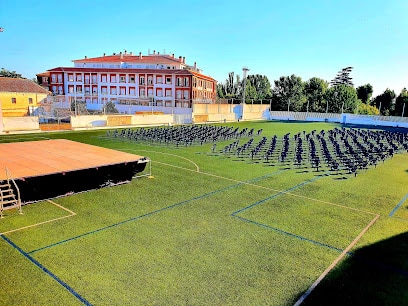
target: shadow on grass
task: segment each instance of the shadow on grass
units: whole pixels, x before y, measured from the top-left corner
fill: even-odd
[[[352,256],[349,256],[323,280],[305,300],[302,305],[408,305],[408,263],[407,259],[408,249],[408,232],[390,238],[357,250]]]

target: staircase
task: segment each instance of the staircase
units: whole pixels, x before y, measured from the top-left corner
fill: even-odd
[[[20,197],[19,190],[14,180],[11,176],[10,173],[6,167],[6,170],[7,180],[0,182],[0,218],[3,218],[3,211],[15,208],[17,208],[20,214],[22,214],[21,203]],[[17,196],[14,191],[16,190],[17,192]],[[13,188],[11,187],[15,186],[15,190]]]

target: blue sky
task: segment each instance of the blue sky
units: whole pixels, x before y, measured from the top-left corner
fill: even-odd
[[[328,81],[334,78],[337,72],[347,66],[355,67],[351,73],[356,87],[369,83],[374,86],[374,96],[389,88],[399,94],[402,88],[408,87],[408,0],[379,0],[297,0],[213,1],[180,0],[166,1],[98,1],[0,0],[0,26],[5,29],[0,35],[0,67],[17,72],[28,78],[52,68],[63,66],[73,67],[72,60],[123,51],[146,54],[154,50],[186,57],[186,62],[192,65],[195,61],[203,72],[224,83],[230,71],[242,75],[242,66],[248,66],[250,74],[266,75],[272,84],[275,79],[293,74],[300,76],[305,81],[312,77],[319,77]]]

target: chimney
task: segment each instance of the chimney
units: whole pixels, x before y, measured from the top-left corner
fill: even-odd
[[[106,55],[106,53],[103,53],[104,58]]]
[[[157,55],[160,55],[160,52],[158,52]]]
[[[155,49],[154,51],[153,49],[153,55],[157,54],[156,53]]]
[[[195,61],[194,63],[194,70],[198,69],[197,68],[197,65]]]
[[[183,57],[179,56],[179,62],[182,62],[182,58]]]
[[[85,59],[87,59],[87,56],[85,56]]]
[[[133,55],[133,52],[131,50],[130,55]]]
[[[123,55],[121,51],[120,54],[120,59],[123,59]]]
[[[172,58],[174,58],[174,52],[172,55]]]
[[[143,58],[142,53],[143,52],[139,52],[139,59],[142,59]]]
[[[185,57],[183,57],[183,61],[181,62],[185,63]]]
[[[124,54],[127,55],[127,50],[124,50]]]

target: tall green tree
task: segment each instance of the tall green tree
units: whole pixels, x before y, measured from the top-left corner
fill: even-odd
[[[408,117],[408,92],[406,88],[403,88],[401,92],[396,99],[394,114],[395,116],[399,116]]]
[[[326,105],[325,95],[328,88],[328,84],[325,80],[315,77],[313,77],[304,83],[304,91],[307,101],[304,107],[303,111],[318,112],[324,112]]]
[[[394,100],[396,97],[396,95],[394,91],[387,88],[383,93],[375,97],[372,104],[380,110],[380,114],[383,115],[388,116],[394,114],[395,104],[394,105]]]
[[[226,94],[225,92],[224,85],[220,83],[217,83],[217,88],[216,86],[217,93],[217,97],[221,99],[224,99]]]
[[[16,73],[16,71],[8,71],[7,69],[3,68],[1,68],[0,73],[0,77],[4,77],[17,78],[23,78],[24,80],[24,77],[20,74]]]
[[[350,76],[351,70],[352,72],[353,67],[346,67],[339,71],[336,76],[330,83],[330,84],[334,86],[341,85],[345,85],[354,86],[353,83],[352,79]]]
[[[360,86],[356,88],[357,94],[358,99],[359,99],[365,104],[369,104],[373,91],[373,89],[372,85],[368,83],[368,84]]]
[[[356,91],[354,87],[344,84],[340,84],[342,85],[333,86],[328,89],[325,96],[326,102],[326,107],[328,112],[335,113],[341,113],[343,110],[343,113],[355,113],[357,110],[358,100]]]
[[[271,106],[272,110],[281,110],[300,111],[306,102],[306,97],[304,94],[304,84],[301,78],[293,74],[290,76],[283,76],[278,79],[274,81],[273,95],[272,104]]]
[[[246,90],[246,96],[250,97],[252,99],[257,102],[259,102],[266,99],[270,99],[271,97],[271,85],[268,78],[263,75],[257,74],[255,75],[250,75],[247,77]]]

